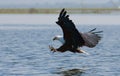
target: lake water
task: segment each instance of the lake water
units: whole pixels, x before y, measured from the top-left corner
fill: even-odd
[[[99,30],[103,30],[103,37],[99,44],[94,48],[90,48],[84,47],[80,48],[82,49],[89,53],[91,55],[80,54],[68,52],[62,53],[57,52],[55,53],[50,52],[50,51],[48,47],[50,45],[56,46],[54,47],[58,47],[61,45],[58,41],[53,42],[52,39],[55,35],[62,34],[62,32],[59,26],[58,26],[54,23],[57,19],[57,15],[47,15],[47,17],[44,13],[44,15],[0,15],[0,67],[0,76],[119,76],[120,74],[120,44],[120,25],[119,27],[120,22],[116,20],[120,19],[120,15],[72,15],[72,19],[76,22],[78,30],[84,32],[86,32],[96,27],[98,31]],[[88,19],[88,23],[84,23],[86,19]],[[82,22],[77,22],[77,20],[79,20]],[[106,20],[107,22],[103,21]]]

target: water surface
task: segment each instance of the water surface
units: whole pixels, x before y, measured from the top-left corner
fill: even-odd
[[[80,54],[68,52],[62,53],[57,52],[55,53],[50,52],[48,46],[51,45],[58,47],[61,45],[58,41],[53,42],[52,39],[53,37],[58,34],[62,34],[62,32],[60,28],[55,24],[54,23],[49,25],[44,23],[45,24],[35,24],[31,22],[33,24],[20,24],[22,23],[13,24],[8,22],[8,24],[3,24],[5,23],[0,22],[0,75],[3,76],[119,76],[120,74],[120,54],[119,49],[120,51],[120,44],[119,46],[120,40],[120,33],[119,35],[120,30],[120,26],[118,25],[115,26],[113,25],[106,26],[105,24],[103,25],[77,25],[78,30],[84,32],[86,32],[96,27],[97,27],[97,30],[103,30],[103,37],[99,44],[94,48],[89,49],[91,48],[83,47],[82,49],[87,51],[90,55]]]

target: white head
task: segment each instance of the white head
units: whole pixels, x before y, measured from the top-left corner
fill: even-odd
[[[57,40],[61,42],[62,43],[66,42],[65,41],[63,37],[64,36],[58,35],[54,37],[53,40]]]

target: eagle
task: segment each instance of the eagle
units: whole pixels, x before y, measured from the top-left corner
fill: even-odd
[[[61,42],[62,44],[63,45],[58,48],[54,48],[53,46],[49,46],[50,50],[54,52],[64,52],[69,51],[75,53],[87,53],[79,48],[81,47],[84,46],[90,47],[88,48],[92,48],[96,46],[101,39],[102,38],[101,36],[101,32],[104,32],[102,31],[94,31],[97,29],[95,28],[87,32],[83,33],[78,31],[75,25],[72,20],[69,19],[69,15],[67,15],[67,11],[63,8],[60,13],[58,19],[57,23],[56,21],[57,25],[58,25],[60,26],[63,32],[63,36],[59,35],[55,36],[53,39],[53,40],[57,40]]]

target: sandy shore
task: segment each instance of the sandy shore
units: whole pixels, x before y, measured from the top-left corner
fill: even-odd
[[[45,13],[48,14],[57,13],[63,8],[0,8],[0,14],[41,14]],[[104,13],[102,14],[107,13],[119,13],[120,11],[120,9],[118,8],[67,8],[68,12],[71,13],[97,13],[95,14],[99,13],[97,14],[101,13],[99,14]]]

